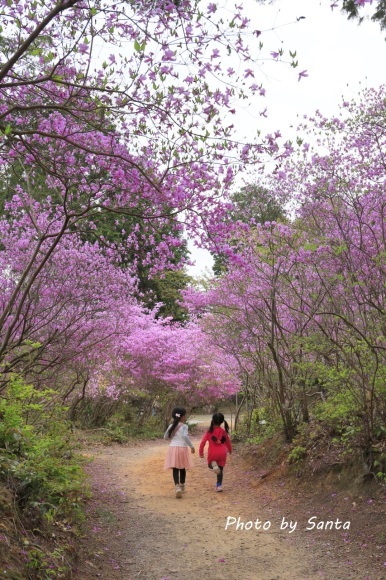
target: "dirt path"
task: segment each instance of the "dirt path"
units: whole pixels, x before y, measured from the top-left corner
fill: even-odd
[[[215,493],[214,488],[215,475],[207,468],[206,462],[195,455],[195,468],[187,474],[187,491],[181,499],[175,499],[171,472],[162,469],[167,443],[161,440],[129,446],[100,447],[88,451],[95,459],[88,469],[91,478],[94,497],[89,507],[88,520],[90,530],[82,548],[83,555],[74,574],[75,580],[88,580],[92,578],[131,580],[137,579],[154,580],[205,580],[209,577],[213,580],[277,580],[308,579],[321,577],[333,580],[352,578],[372,579],[385,577],[347,569],[344,556],[340,564],[335,561],[329,546],[327,532],[305,531],[306,522],[298,522],[298,527],[292,534],[280,529],[282,518],[294,519],[294,506],[276,508],[272,495],[265,498],[261,493],[257,494],[254,485],[255,474],[251,475],[236,454],[229,458],[224,477],[224,493]],[[239,522],[270,522],[270,530],[235,530],[235,524],[226,529],[227,517],[240,518]],[[193,438],[194,445],[198,448],[199,438]],[[347,549],[342,539],[340,548]]]

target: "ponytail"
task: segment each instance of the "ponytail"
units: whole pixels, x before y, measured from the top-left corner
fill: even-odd
[[[168,438],[170,439],[171,438],[173,433],[178,425],[180,421],[180,419],[186,415],[186,409],[177,407],[173,409],[172,414],[173,422],[169,429],[168,434]]]
[[[211,434],[216,426],[221,426],[222,422],[224,425],[226,433],[229,433],[229,426],[223,414],[218,412],[213,414],[210,426],[208,430]]]

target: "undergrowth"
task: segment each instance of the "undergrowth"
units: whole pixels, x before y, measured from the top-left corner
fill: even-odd
[[[75,553],[76,538],[83,520],[83,503],[86,493],[82,468],[83,459],[76,452],[69,422],[64,419],[67,410],[57,403],[55,392],[50,390],[38,391],[14,375],[0,403],[0,510],[2,525],[0,540],[0,562],[6,576],[16,578],[63,578],[70,574],[71,560]]]
[[[372,441],[365,441],[353,400],[340,394],[320,403],[313,407],[309,422],[299,422],[292,441],[286,441],[280,420],[267,413],[264,408],[254,409],[239,422],[237,430],[232,432],[232,440],[240,442],[243,446],[245,453],[264,459],[267,468],[286,464],[290,466],[290,470],[299,477],[302,473],[314,474],[322,472],[341,472],[349,470],[360,481],[366,482],[371,480],[382,484],[386,483],[386,429],[380,429]]]

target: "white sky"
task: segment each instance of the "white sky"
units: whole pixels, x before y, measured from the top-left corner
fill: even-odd
[[[294,138],[294,129],[304,114],[312,114],[318,109],[328,117],[338,114],[338,108],[343,96],[348,100],[356,97],[362,88],[373,87],[386,83],[386,31],[382,32],[377,24],[364,21],[359,27],[356,21],[348,21],[338,8],[331,10],[332,0],[278,0],[269,6],[262,6],[253,0],[240,1],[244,7],[244,14],[252,20],[255,28],[262,31],[261,39],[267,54],[282,47],[287,55],[289,50],[297,52],[298,68],[294,69],[268,59],[261,62],[261,77],[255,80],[266,88],[266,98],[259,97],[241,112],[240,131],[247,141],[255,136],[258,128],[263,136],[280,128],[283,137]],[[197,266],[187,269],[191,275],[198,276],[211,266],[212,261],[209,253],[189,246]],[[309,76],[298,82],[298,73],[306,69]],[[267,108],[268,117],[264,118],[259,113]],[[307,17],[297,22],[299,16]]]

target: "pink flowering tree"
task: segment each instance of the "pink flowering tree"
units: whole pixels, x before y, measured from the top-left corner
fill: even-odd
[[[234,355],[239,362],[248,414],[259,407],[268,407],[281,421],[288,440],[294,436],[299,418],[307,412],[303,405],[303,385],[300,379],[299,364],[302,360],[301,338],[307,334],[307,325],[293,306],[294,296],[289,293],[284,281],[294,269],[294,254],[298,248],[298,241],[290,226],[273,225],[259,226],[244,239],[242,253],[229,258],[237,263],[228,266],[228,272],[220,279],[215,281],[212,289],[206,297],[209,313],[203,319],[209,319],[205,326],[214,340],[221,343],[224,350]],[[199,298],[187,292],[191,304],[199,308]]]
[[[385,240],[384,231],[385,195],[384,191],[385,177],[384,155],[385,151],[385,88],[367,90],[359,103],[343,102],[341,115],[331,120],[319,116],[310,123],[325,134],[324,149],[316,148],[312,153],[304,151],[290,179],[300,205],[298,214],[303,228],[315,238],[307,248],[305,260],[310,264],[311,274],[318,285],[319,304],[315,305],[314,321],[334,352],[335,360],[339,360],[347,375],[347,379],[341,379],[341,391],[346,392],[347,410],[354,428],[360,429],[366,445],[380,434],[385,412],[384,399],[385,355],[384,310],[385,299],[384,278],[384,260]],[[288,194],[289,176],[285,167],[286,178],[277,185],[284,196]],[[310,296],[304,298],[310,303]]]
[[[153,409],[165,411],[165,418],[170,416],[170,405],[183,401],[190,406],[202,405],[230,397],[240,390],[240,383],[235,362],[231,356],[226,356],[210,342],[208,338],[196,324],[190,323],[187,327],[176,324],[170,325],[169,321],[155,318],[151,313],[138,312],[121,320],[120,327],[119,340],[110,341],[93,349],[94,357],[87,363],[88,377],[87,390],[78,390],[69,397],[74,417],[76,408],[84,399],[102,400],[106,398],[119,402],[130,401],[137,401],[141,403],[142,412],[140,422],[150,416]]]
[[[65,236],[47,259],[45,243],[41,244],[38,250],[34,243],[37,228],[43,232],[54,220],[52,213],[36,213],[36,228],[31,228],[30,217],[23,212],[13,213],[13,220],[3,218],[0,222],[2,249],[0,253],[0,265],[1,305],[3,330],[1,347],[2,373],[2,386],[6,386],[10,372],[22,372],[38,383],[40,379],[51,387],[57,387],[64,369],[71,376],[70,368],[77,370],[80,378],[85,359],[90,361],[91,351],[111,342],[119,331],[119,323],[121,316],[132,317],[140,310],[133,297],[135,282],[128,272],[117,267],[108,256],[96,244],[84,243],[75,235]],[[21,297],[15,303],[15,307],[7,312],[7,307],[32,259],[36,269],[23,279]]]
[[[21,366],[38,343],[37,352],[53,348],[66,325],[62,296],[54,296],[56,288],[70,286],[73,308],[69,319],[77,320],[76,308],[92,302],[85,279],[79,281],[75,276],[90,275],[92,267],[83,267],[79,254],[101,256],[93,245],[79,245],[95,233],[107,258],[106,269],[112,274],[114,254],[132,278],[140,265],[155,273],[170,266],[182,241],[181,233],[186,229],[191,236],[209,236],[215,245],[222,236],[222,217],[229,207],[223,201],[236,171],[266,151],[262,143],[240,144],[233,119],[239,99],[264,96],[264,89],[257,79],[256,56],[260,50],[260,30],[253,30],[239,5],[232,14],[225,16],[216,4],[191,1],[134,4],[97,0],[91,4],[82,0],[59,0],[49,5],[42,2],[11,2],[0,0],[1,51],[0,84],[0,170],[4,178],[2,188],[1,275],[0,360],[5,361],[4,372]],[[96,225],[103,215],[114,216],[119,241],[104,239]],[[96,321],[100,315],[94,312],[83,329]],[[97,312],[107,306],[95,300]],[[68,283],[58,279],[66,270]],[[69,235],[76,236],[72,246],[66,239]],[[107,292],[97,279],[94,286]],[[63,270],[58,269],[63,251]],[[76,288],[81,297],[76,307]],[[131,255],[130,264],[123,258]]]
[[[170,325],[167,320],[153,319],[149,316],[142,319],[142,324],[138,324],[135,330],[122,341],[119,350],[121,362],[121,368],[125,374],[131,378],[136,387],[151,395],[153,393],[156,397],[162,390],[173,391],[182,396],[184,400],[197,404],[224,398],[231,396],[238,390],[240,385],[235,368],[235,361],[225,356],[211,343],[198,325],[192,322],[183,326],[178,324]]]
[[[9,203],[6,208],[9,216],[0,220],[2,247],[0,258],[1,307],[4,312],[32,256],[39,271],[33,284],[27,276],[23,285],[23,300],[17,301],[17,309],[4,319],[4,331],[1,354],[2,361],[1,386],[3,392],[14,373],[21,373],[37,387],[55,389],[62,402],[70,405],[73,411],[86,396],[105,397],[118,401],[127,396],[134,386],[152,404],[159,393],[182,393],[185,399],[205,401],[228,396],[237,390],[238,382],[230,358],[226,359],[207,341],[207,337],[196,324],[178,325],[168,319],[156,318],[157,310],[150,312],[143,309],[134,297],[136,281],[129,272],[115,263],[115,253],[102,250],[97,243],[83,242],[77,234],[65,235],[48,259],[43,243],[37,256],[33,241],[38,227],[43,232],[54,220],[52,212],[36,213],[36,227],[31,227],[30,216]]]
[[[385,192],[385,89],[366,91],[361,102],[344,102],[340,117],[327,119],[318,114],[301,127],[302,135],[297,150],[281,160],[280,170],[267,179],[264,185],[292,209],[293,220],[285,224],[272,223],[254,228],[246,236],[244,227],[237,240],[234,231],[228,245],[229,270],[208,293],[190,297],[190,301],[200,313],[210,311],[231,346],[236,332],[240,355],[249,361],[259,379],[259,392],[276,403],[287,437],[291,438],[300,422],[309,420],[311,403],[323,401],[311,411],[347,438],[354,438],[368,451],[373,442],[384,438],[386,351],[384,315],[385,309]],[[232,254],[232,241],[237,241],[237,252]]]

